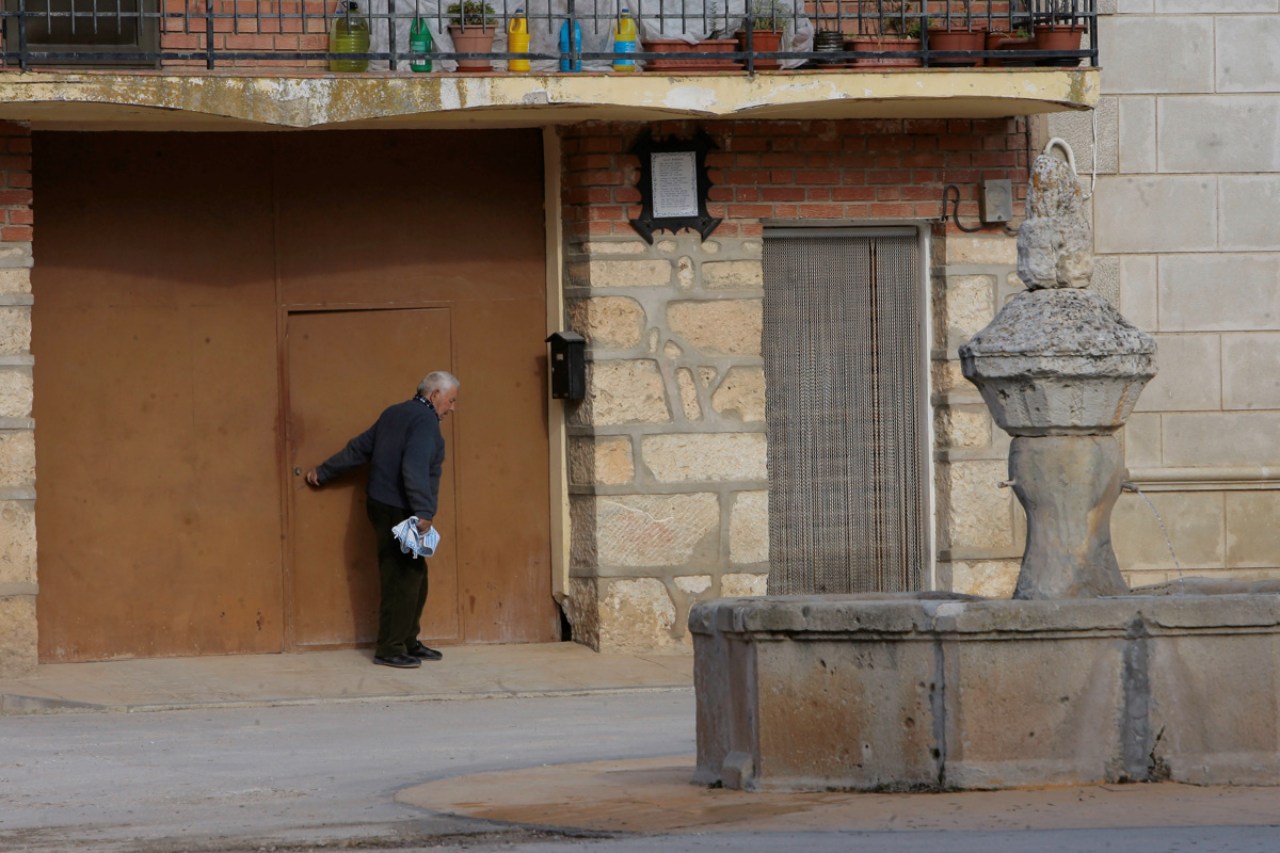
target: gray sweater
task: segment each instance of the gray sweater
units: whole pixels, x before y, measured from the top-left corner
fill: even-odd
[[[369,464],[367,493],[370,498],[392,506],[400,507],[421,518],[430,520],[435,516],[445,448],[439,417],[431,403],[420,396],[387,408],[370,428],[349,441],[344,448],[317,467],[318,480],[323,484],[362,464]]]

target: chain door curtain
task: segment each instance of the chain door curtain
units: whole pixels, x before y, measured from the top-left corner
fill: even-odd
[[[767,386],[770,546],[769,594],[808,594],[919,590],[928,564],[927,431],[925,427],[924,318],[921,308],[920,242],[915,228],[875,229],[767,229],[764,244],[764,356]]]

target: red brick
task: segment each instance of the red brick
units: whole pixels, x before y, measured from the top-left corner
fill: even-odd
[[[33,237],[33,230],[30,226],[18,225],[0,227],[0,241],[7,242],[30,242]]]
[[[768,153],[761,156],[761,164],[771,167],[787,167],[798,168],[808,165],[805,157],[801,154],[789,153]]]
[[[767,204],[730,204],[727,209],[728,215],[734,218],[744,218],[751,219],[768,218],[773,215],[773,207]]]
[[[642,201],[642,195],[639,189],[634,187],[615,188],[612,193],[614,202],[625,204],[634,204],[639,205]]]
[[[803,201],[805,198],[805,189],[796,187],[763,187],[761,190],[761,196],[764,201]]]
[[[863,185],[853,186],[844,186],[836,187],[831,190],[831,197],[833,201],[867,201],[872,200],[875,196],[875,188]]]
[[[29,209],[11,209],[4,212],[9,225],[32,225],[34,222],[34,212]]]
[[[876,184],[896,184],[905,183],[910,180],[910,172],[907,170],[898,169],[896,170],[872,170],[867,173],[867,183]]]
[[[834,170],[798,170],[795,174],[795,183],[810,185],[813,184],[836,184],[840,182],[841,178],[840,173]]]
[[[838,204],[804,204],[799,206],[799,213],[801,217],[808,219],[837,219],[842,217],[844,213],[844,207]]]
[[[3,185],[12,188],[28,188],[32,187],[32,175],[28,172],[9,172],[4,178]]]
[[[973,155],[973,162],[975,166],[998,167],[1011,167],[1016,165],[1016,157],[1013,152],[1005,151],[998,152],[986,152]]]
[[[932,135],[945,133],[947,125],[945,119],[909,119],[904,121],[903,130],[908,133],[923,135]]]
[[[33,199],[33,193],[29,190],[13,189],[15,190],[0,190],[0,206],[29,205]]]
[[[804,192],[804,200],[811,202],[830,202],[833,198],[833,189],[828,187],[809,187]]]
[[[869,207],[869,214],[874,217],[895,218],[908,218],[914,215],[914,206],[908,203],[872,203]]]
[[[761,201],[761,191],[755,187],[738,187],[733,190],[729,198],[718,198],[715,200],[727,202],[732,201],[748,203]]]

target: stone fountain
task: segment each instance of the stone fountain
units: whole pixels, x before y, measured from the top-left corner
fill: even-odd
[[[1074,171],[1045,154],[1035,160],[1028,192],[1028,215],[1018,235],[1018,273],[1029,288],[1006,304],[992,322],[960,349],[964,375],[978,386],[997,424],[1012,436],[1008,481],[1027,514],[1027,544],[1012,601],[942,593],[830,596],[780,596],[712,601],[693,607],[698,756],[696,782],[756,790],[933,790],[1167,780],[1204,784],[1280,784],[1280,595],[1248,586],[1214,588],[1215,595],[1140,594],[1128,591],[1111,546],[1109,517],[1126,478],[1117,433],[1155,370],[1155,341],[1126,321],[1105,299],[1087,289],[1092,270],[1091,237]]]

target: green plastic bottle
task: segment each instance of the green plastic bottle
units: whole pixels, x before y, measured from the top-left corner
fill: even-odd
[[[410,52],[416,54],[433,52],[434,47],[433,37],[424,18],[415,18],[410,28],[409,39]],[[429,72],[433,70],[431,59],[413,59],[410,63],[411,70],[415,72]]]
[[[370,49],[370,26],[367,18],[360,14],[357,0],[349,0],[339,7],[339,13],[332,23],[329,42],[329,52],[335,54],[353,54],[368,53]],[[369,63],[368,59],[330,59],[329,70],[333,72],[363,72],[368,70]]]

